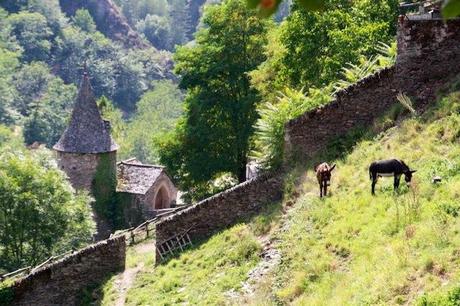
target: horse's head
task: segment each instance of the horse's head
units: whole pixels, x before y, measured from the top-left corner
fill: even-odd
[[[408,184],[410,183],[412,178],[412,174],[416,172],[418,170],[412,170],[408,169],[410,170],[404,172],[406,184],[407,182]]]
[[[331,173],[334,169],[336,166],[336,164],[335,164],[330,167],[326,163],[326,167],[323,169],[322,174],[322,179],[329,187],[331,178]]]

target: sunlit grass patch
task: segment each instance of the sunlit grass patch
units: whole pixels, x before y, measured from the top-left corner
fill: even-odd
[[[421,117],[408,119],[372,140],[364,140],[355,145],[350,154],[337,161],[337,170],[334,174],[331,189],[331,196],[321,200],[309,193],[300,198],[289,215],[287,231],[279,235],[283,261],[277,273],[274,294],[281,303],[290,303],[302,305],[395,304],[414,303],[422,292],[436,291],[441,286],[457,281],[460,269],[454,255],[460,244],[459,233],[460,227],[458,198],[460,194],[460,120],[458,106],[460,95],[455,93],[440,101],[438,108]],[[400,158],[417,171],[410,189],[402,182],[399,192],[393,192],[393,179],[380,179],[377,185],[375,197],[371,195],[368,167],[371,161],[393,157]],[[443,180],[437,184],[432,183],[433,176],[440,176]]]
[[[226,299],[225,293],[232,289],[239,289],[241,282],[247,278],[247,272],[257,264],[261,247],[248,225],[241,224],[233,227],[214,236],[210,239],[197,247],[184,252],[177,257],[147,273],[141,273],[137,278],[134,286],[128,293],[127,305],[155,305],[176,304],[186,302],[190,304],[209,305],[223,304]]]

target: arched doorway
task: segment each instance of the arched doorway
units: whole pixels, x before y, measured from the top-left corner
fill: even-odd
[[[161,186],[157,192],[155,197],[154,204],[154,208],[156,209],[160,209],[167,208],[167,207],[169,204],[169,196],[167,191],[165,187],[163,186]]]

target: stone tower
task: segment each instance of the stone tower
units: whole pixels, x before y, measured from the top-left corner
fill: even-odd
[[[58,165],[67,174],[72,185],[77,190],[86,189],[96,197],[102,191],[97,189],[103,189],[103,193],[110,193],[115,191],[116,181],[116,152],[118,148],[117,144],[112,140],[110,132],[110,123],[102,119],[94,97],[90,83],[88,74],[86,68],[81,82],[77,99],[72,113],[70,122],[67,128],[57,143],[53,148],[57,153]],[[98,181],[105,181],[106,185],[101,187],[95,186],[96,176]]]

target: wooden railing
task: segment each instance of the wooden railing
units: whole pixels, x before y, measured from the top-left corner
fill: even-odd
[[[169,209],[156,215],[153,219],[148,220],[136,227],[129,228],[115,233],[109,236],[111,238],[116,237],[124,235],[126,240],[127,245],[131,245],[142,241],[154,236],[154,232],[155,224],[163,217],[170,215],[179,211],[187,207],[186,206],[183,206],[172,209]],[[19,269],[15,271],[0,275],[0,282],[9,279],[16,278],[20,276],[25,275],[32,273],[36,271],[40,268],[46,265],[54,262],[74,252],[73,250],[62,254],[50,257],[38,265],[33,267],[34,266],[29,266]]]
[[[68,251],[68,252],[58,255],[52,256],[47,259],[41,263],[34,267],[30,266],[18,269],[18,270],[1,275],[0,276],[0,281],[5,281],[3,280],[19,277],[19,276],[32,273],[36,271],[47,264],[58,260],[72,253],[74,251]]]

